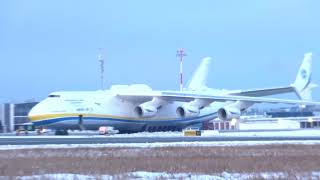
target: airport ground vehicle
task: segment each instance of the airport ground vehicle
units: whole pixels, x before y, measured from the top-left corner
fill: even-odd
[[[102,126],[100,127],[99,128],[99,134],[102,135],[112,134],[116,134],[120,131],[114,130],[114,128],[110,126]]]
[[[186,136],[201,136],[201,130],[198,128],[187,128],[183,130],[183,135]]]
[[[19,124],[15,125],[15,130],[17,131],[15,131],[17,136],[20,135],[24,134],[25,135],[29,134],[29,131],[35,131],[35,126],[31,123],[27,123],[25,124]]]

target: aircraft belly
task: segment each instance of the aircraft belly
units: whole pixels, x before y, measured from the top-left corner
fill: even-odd
[[[131,119],[120,119],[110,118],[88,117],[84,117],[82,123],[86,130],[98,130],[102,126],[111,126],[120,131],[125,132],[138,132],[145,131],[149,129],[156,131],[162,130],[161,128],[172,130],[179,130],[189,125],[208,120],[214,119],[217,115],[214,113],[203,116],[190,118],[178,119],[169,119],[171,120],[166,119],[160,120],[162,119],[143,119],[139,120],[135,119],[129,120]],[[71,118],[61,119],[52,120],[52,123],[42,125],[54,129],[79,129],[79,121],[78,117]]]

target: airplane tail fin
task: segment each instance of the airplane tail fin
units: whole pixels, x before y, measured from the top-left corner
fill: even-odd
[[[209,57],[205,57],[207,58],[204,58],[199,66],[193,75],[191,80],[187,88],[189,90],[195,91],[196,90],[202,90],[207,88],[207,86],[206,86],[209,69],[209,66],[211,62],[211,58]]]
[[[318,86],[317,85],[311,82],[312,76],[312,53],[307,53],[304,55],[304,59],[301,66],[299,70],[295,81],[292,85],[294,87],[299,98],[303,100],[312,100],[312,89],[313,89]]]

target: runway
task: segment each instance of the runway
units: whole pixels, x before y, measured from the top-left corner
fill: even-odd
[[[0,145],[42,145],[65,144],[118,144],[123,143],[121,144],[128,143],[158,143],[191,142],[228,142],[241,141],[239,142],[252,141],[295,141],[320,140],[320,136],[293,137],[292,136],[288,137],[278,136],[280,137],[221,137],[223,136],[215,137],[104,137],[106,136],[100,137],[95,136],[81,137],[45,137],[47,136],[37,137],[28,136],[20,137],[7,137],[2,136],[0,139]]]

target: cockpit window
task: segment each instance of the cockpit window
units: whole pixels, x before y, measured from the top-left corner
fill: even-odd
[[[60,97],[60,95],[57,95],[51,94],[53,95],[50,95],[47,97],[54,98]]]

